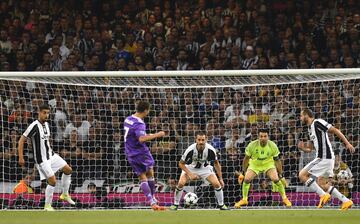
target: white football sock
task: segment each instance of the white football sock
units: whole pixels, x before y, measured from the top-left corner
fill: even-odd
[[[305,183],[305,185],[311,189],[312,191],[316,192],[319,196],[323,196],[325,193],[321,187],[316,183],[316,180],[310,177]]]
[[[183,189],[176,188],[175,190],[175,194],[174,205],[179,205],[181,198],[181,197],[183,193]]]
[[[47,185],[45,193],[45,205],[51,205],[52,203],[54,190],[55,188],[55,186]]]
[[[217,199],[218,203],[219,206],[223,206],[224,205],[224,201],[223,190],[221,187],[217,189],[215,189],[215,195]]]
[[[71,174],[69,175],[67,175],[63,173],[62,175],[61,182],[63,188],[63,192],[62,193],[67,195],[68,193],[69,195],[69,189],[71,181]]]
[[[346,197],[335,188],[336,187],[331,186],[328,190],[327,192],[332,196],[338,199],[344,203],[345,202],[349,201],[350,200]]]

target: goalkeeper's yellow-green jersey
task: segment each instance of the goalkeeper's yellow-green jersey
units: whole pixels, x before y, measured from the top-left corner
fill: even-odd
[[[267,144],[263,147],[260,145],[260,141],[259,140],[255,140],[251,142],[250,142],[246,148],[245,153],[245,154],[251,158],[250,160],[250,164],[257,166],[262,166],[266,164],[273,163],[274,163],[273,157],[277,157],[280,153],[278,148],[276,144],[272,141],[268,140]]]

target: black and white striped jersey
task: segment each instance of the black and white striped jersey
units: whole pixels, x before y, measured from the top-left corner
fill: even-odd
[[[241,65],[243,69],[250,69],[252,65],[256,64],[258,63],[258,59],[260,59],[256,56],[257,57],[250,58],[246,58],[241,60]]]
[[[333,126],[330,124],[322,119],[315,119],[312,123],[309,129],[310,138],[313,143],[314,147],[316,150],[316,156],[317,158],[326,159],[334,159],[334,154],[330,140],[329,141],[328,130]]]
[[[34,159],[36,164],[40,164],[44,161],[49,160],[52,155],[54,155],[54,153],[50,146],[49,139],[50,135],[50,131],[48,123],[46,121],[43,125],[40,121],[36,120],[35,121],[30,124],[30,125],[23,134],[23,136],[24,136],[31,139],[32,146],[34,155]]]
[[[206,142],[204,150],[200,151],[197,150],[196,143],[194,143],[188,147],[182,156],[181,159],[183,161],[194,168],[199,168],[206,167],[210,162],[218,160],[217,154],[217,150],[212,146]]]

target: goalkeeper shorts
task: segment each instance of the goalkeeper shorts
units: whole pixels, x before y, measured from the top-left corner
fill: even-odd
[[[258,175],[261,173],[266,173],[269,169],[276,168],[274,162],[269,163],[260,165],[255,165],[252,163],[250,163],[248,169],[252,170],[254,172]]]

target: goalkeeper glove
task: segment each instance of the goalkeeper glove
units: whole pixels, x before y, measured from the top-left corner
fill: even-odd
[[[244,179],[244,175],[243,172],[236,171],[235,173],[237,177],[238,175],[238,181],[239,185],[242,185]]]

